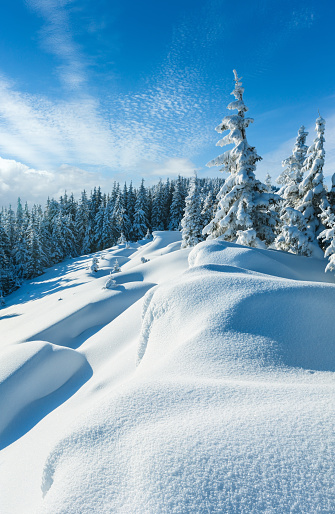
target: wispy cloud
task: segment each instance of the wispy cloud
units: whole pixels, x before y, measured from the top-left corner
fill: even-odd
[[[68,9],[72,5],[72,0],[28,0],[28,5],[38,13],[43,18],[45,23],[40,33],[41,43],[46,50],[57,57],[60,61],[58,68],[60,78],[66,87],[76,90],[85,84],[86,78],[85,64],[81,55],[80,47],[74,40],[72,36],[71,27],[69,18]]]
[[[193,158],[212,138],[212,124],[208,123],[207,114],[208,102],[203,94],[200,78],[195,70],[182,70],[167,62],[158,75],[148,79],[139,92],[114,95],[102,101],[83,92],[74,99],[52,100],[19,92],[8,81],[0,78],[0,151],[3,156],[15,158],[35,168],[54,169],[64,163],[77,166],[97,168],[104,167],[114,172],[134,170],[140,173],[146,172],[138,166],[145,161],[162,162],[168,159]]]

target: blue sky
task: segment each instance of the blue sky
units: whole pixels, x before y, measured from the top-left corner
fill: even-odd
[[[221,149],[214,146],[219,137],[214,129],[226,114],[233,87],[233,67],[243,79],[245,101],[255,122],[248,132],[248,140],[263,158],[258,168],[258,176],[262,179],[268,171],[274,178],[281,172],[281,160],[289,155],[299,126],[303,123],[310,132],[308,143],[314,138],[314,125],[319,109],[326,122],[327,178],[335,171],[334,4],[327,0],[263,0],[232,2],[220,0],[25,0],[15,0],[2,5],[0,43],[0,204],[15,203],[18,194],[24,200],[44,202],[47,195],[59,195],[65,190],[78,192],[100,184],[107,192],[114,180],[138,182],[142,176],[149,182],[161,177],[191,174],[197,168],[199,176],[216,176],[220,171],[204,167],[207,162],[220,154]]]

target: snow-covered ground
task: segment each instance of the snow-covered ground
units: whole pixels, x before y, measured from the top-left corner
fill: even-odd
[[[65,261],[9,296],[0,314],[0,503],[1,514],[143,513],[335,513],[335,436],[334,429],[335,357],[334,346],[335,276],[324,273],[325,261],[273,251],[253,249],[219,241],[203,242],[192,250],[180,250],[179,232],[156,232],[153,241],[99,251],[99,271],[89,272],[92,256]],[[110,290],[104,287],[116,258],[123,271],[114,275],[116,286]]]

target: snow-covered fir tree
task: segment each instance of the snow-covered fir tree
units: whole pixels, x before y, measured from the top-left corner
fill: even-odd
[[[189,192],[186,198],[186,204],[184,212],[184,216],[181,221],[182,243],[181,247],[185,248],[194,246],[204,239],[202,232],[203,224],[202,226],[201,207],[201,199],[199,186],[196,174],[190,181]]]
[[[29,223],[29,220],[25,221],[25,212],[23,209],[20,198],[19,198],[17,203],[17,207],[15,223],[15,235],[16,235],[12,250],[13,260],[16,270],[17,277],[19,281],[25,277],[26,268],[29,257],[28,250],[26,233],[26,229]]]
[[[115,281],[111,272],[105,284],[105,289],[112,289],[116,287],[117,285],[116,281]]]
[[[120,237],[118,239],[117,244],[120,245],[125,245],[127,244],[127,240],[123,232],[121,232]]]
[[[102,248],[108,248],[112,246],[116,243],[117,237],[117,233],[115,228],[112,222],[112,218],[114,206],[112,202],[110,197],[107,198],[106,206],[104,209],[103,218],[103,222],[101,240]]]
[[[144,238],[144,239],[151,240],[152,238],[152,234],[151,234],[149,229],[148,229]]]
[[[102,245],[104,230],[104,215],[106,210],[106,206],[102,205],[100,205],[97,212],[95,216],[93,228],[93,237],[95,250],[99,250],[103,248],[103,243]]]
[[[148,214],[148,203],[147,194],[144,186],[144,182],[142,179],[141,185],[137,194],[134,210],[134,217],[132,231],[134,241],[137,241],[143,238],[149,229]]]
[[[325,271],[331,271],[335,270],[335,214],[331,210],[329,206],[325,211],[322,212],[320,216],[323,224],[326,228],[319,234],[318,238],[325,247],[326,247],[324,257],[330,259],[326,267]]]
[[[94,256],[91,263],[90,270],[93,273],[97,272],[99,268],[99,263],[98,265],[99,261],[98,258],[95,256]]]
[[[183,218],[185,203],[185,194],[183,181],[180,175],[177,180],[174,184],[174,190],[172,196],[172,201],[170,209],[170,215],[169,230],[181,230],[181,219]]]
[[[165,206],[164,207],[165,192],[162,181],[160,179],[154,191],[154,194],[152,202],[151,221],[152,230],[157,231],[164,230],[164,226]]]
[[[265,179],[265,185],[266,185],[269,192],[273,191],[272,190],[272,179],[270,174],[268,173],[267,172]]]
[[[305,219],[301,212],[296,209],[299,199],[299,185],[303,178],[303,166],[308,148],[305,144],[308,133],[302,125],[299,130],[295,145],[292,151],[292,155],[284,160],[282,164],[285,169],[276,181],[283,186],[279,192],[282,198],[280,205],[280,218],[277,229],[277,236],[273,246],[277,249],[305,256],[311,256],[313,250],[314,236],[307,226]]]
[[[112,269],[112,273],[116,273],[121,271],[121,268],[120,267],[117,259],[116,258]]]
[[[327,209],[328,205],[327,195],[324,185],[323,168],[325,157],[324,143],[325,121],[320,115],[316,121],[316,131],[317,135],[313,143],[308,149],[304,164],[301,172],[307,174],[299,185],[299,197],[296,209],[303,214],[308,228],[312,233],[315,239],[324,228],[320,218],[320,214]]]
[[[327,195],[329,204],[332,213],[333,212],[335,215],[335,173],[334,173],[331,178],[331,182],[332,182],[331,188]]]
[[[228,109],[237,110],[237,114],[226,116],[216,130],[221,133],[229,129],[229,133],[218,142],[217,146],[234,144],[234,148],[228,151],[209,162],[206,166],[223,166],[222,170],[230,173],[219,193],[219,199],[217,211],[213,219],[203,230],[203,234],[212,239],[220,237],[228,241],[243,241],[247,244],[262,246],[272,243],[275,237],[274,232],[276,221],[276,214],[270,210],[270,205],[278,201],[277,195],[268,192],[267,186],[255,178],[256,162],[262,158],[257,155],[255,148],[249,145],[246,138],[246,129],[254,119],[244,117],[247,110],[243,100],[244,89],[234,69],[235,87],[232,93],[236,100],[228,105]]]
[[[131,226],[129,218],[126,209],[126,200],[120,190],[116,199],[113,214],[113,223],[115,224],[119,237],[123,232],[124,237],[128,240],[130,229],[131,231]]]
[[[295,145],[292,151],[292,155],[282,161],[282,165],[285,169],[283,171],[276,180],[278,184],[282,185],[289,185],[292,181],[295,183],[300,183],[302,180],[303,174],[302,170],[308,147],[305,143],[308,133],[302,125],[298,131],[298,135],[296,139]]]
[[[131,181],[127,192],[127,201],[126,208],[130,223],[129,240],[132,241],[136,241],[135,237],[133,233],[134,222],[135,210],[136,196],[135,191],[134,191],[132,182]]]
[[[217,193],[216,195],[214,189],[210,188],[203,200],[202,205],[201,215],[202,221],[202,226],[204,227],[208,225],[213,218],[217,209],[218,200],[217,199]]]
[[[305,220],[301,212],[289,207],[285,207],[283,210],[280,218],[281,224],[279,232],[275,240],[274,245],[276,249],[304,256],[311,256],[313,251],[313,236],[307,227]]]
[[[32,278],[38,276],[42,274],[44,270],[45,255],[43,251],[42,243],[40,235],[40,225],[36,210],[31,215],[30,223],[27,230],[28,232],[28,248],[29,256],[26,271],[26,278]]]

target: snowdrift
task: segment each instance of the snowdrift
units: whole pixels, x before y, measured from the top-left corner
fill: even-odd
[[[253,249],[218,241],[201,243],[191,251],[178,249],[178,241],[160,232],[154,241],[133,251],[117,276],[118,284],[135,284],[136,280],[143,285],[143,297],[136,300],[75,350],[64,350],[80,354],[93,369],[93,374],[80,389],[2,452],[1,489],[6,492],[3,504],[4,512],[59,513],[158,513],[215,512],[236,513],[333,512],[335,508],[334,467],[334,414],[335,370],[333,324],[335,301],[335,278],[324,274],[324,262],[273,251]],[[86,286],[97,294],[99,278]],[[17,481],[23,484],[20,497],[14,494]],[[142,264],[140,258],[143,254],[150,260]]]
[[[0,389],[0,448],[6,445],[25,433],[45,414],[69,397],[69,389],[78,388],[82,383],[83,374],[88,379],[92,372],[84,356],[77,352],[63,348],[41,341],[36,341],[26,344],[7,347],[1,354]],[[67,388],[61,388],[67,383]],[[51,395],[57,391],[57,395]]]

